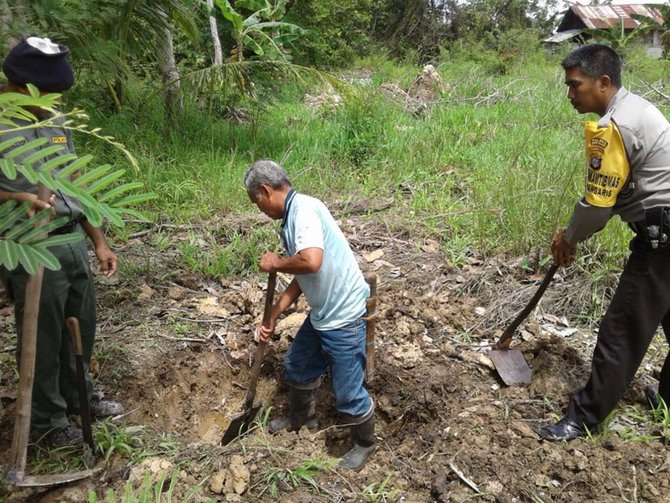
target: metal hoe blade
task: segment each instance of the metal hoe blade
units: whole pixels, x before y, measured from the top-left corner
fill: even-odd
[[[532,377],[532,372],[520,350],[514,349],[493,349],[488,355],[493,362],[501,378],[506,385],[525,385],[530,384]]]
[[[8,480],[5,482],[18,487],[44,487],[60,485],[80,480],[91,477],[94,473],[94,470],[85,470],[71,473],[45,475],[23,476],[15,480]]]
[[[509,348],[515,331],[537,304],[547,288],[558,268],[558,266],[554,264],[547,272],[539,288],[526,306],[516,317],[503,333],[488,355],[494,364],[498,373],[503,381],[507,385],[526,384],[530,384],[532,376],[532,371],[519,350]]]

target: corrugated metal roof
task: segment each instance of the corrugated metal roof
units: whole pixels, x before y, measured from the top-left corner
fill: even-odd
[[[662,16],[658,10],[644,5],[629,5],[574,5],[569,8],[583,21],[587,28],[606,29],[613,26],[619,26],[622,18],[623,20],[625,29],[633,29],[640,25],[640,22],[631,17],[632,14],[650,17],[662,24],[664,21]]]
[[[584,29],[571,29],[573,30],[568,30],[561,32],[556,33],[549,37],[544,39],[543,42],[555,43],[559,43],[567,40],[582,33]]]

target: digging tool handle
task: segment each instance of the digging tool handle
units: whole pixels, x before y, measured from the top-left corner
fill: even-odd
[[[257,385],[264,356],[267,346],[267,342],[260,341],[254,357],[254,361],[249,385],[245,399],[245,410],[251,410],[255,397]],[[272,305],[273,305],[274,293],[276,285],[276,272],[270,272],[268,278],[268,282],[262,323],[265,327],[269,324]]]
[[[494,347],[494,349],[506,349],[509,347],[512,338],[515,331],[528,315],[535,307],[543,295],[554,276],[559,266],[554,264],[547,272],[540,286],[525,308],[518,314],[511,324],[507,327]]]
[[[85,372],[83,358],[83,349],[79,322],[77,318],[69,316],[66,320],[66,324],[70,333],[73,348],[75,356],[77,376],[80,415],[84,440],[90,447],[94,453],[95,447],[92,432],[92,424],[88,396],[86,386]]]
[[[44,268],[40,265],[35,273],[28,278],[25,292],[23,324],[21,336],[21,350],[18,397],[16,408],[16,417],[12,439],[10,469],[6,477],[7,483],[16,484],[22,481],[25,475],[25,470],[30,427],[32,394],[35,372],[36,349],[39,309]],[[38,199],[43,202],[48,202],[51,196],[51,191],[41,183],[38,186]],[[45,219],[36,225],[41,226],[46,223]]]
[[[366,361],[365,378],[368,383],[374,379],[375,373],[375,340],[376,318],[377,296],[377,274],[373,272],[366,275],[365,279],[369,285],[370,293],[367,303],[367,315],[366,338]]]

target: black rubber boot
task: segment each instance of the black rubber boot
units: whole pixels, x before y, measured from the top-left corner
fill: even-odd
[[[374,452],[376,445],[376,440],[374,432],[375,423],[374,418],[374,411],[372,408],[370,412],[357,417],[364,422],[351,426],[351,434],[353,441],[353,446],[342,458],[339,464],[341,468],[357,471],[361,470],[367,462],[370,456]]]
[[[297,431],[305,424],[311,431],[317,429],[318,425],[316,417],[315,388],[309,389],[301,389],[292,387],[289,394],[290,408],[287,416],[283,416],[270,421],[268,427],[271,434],[279,433],[279,431],[286,430],[290,432]]]

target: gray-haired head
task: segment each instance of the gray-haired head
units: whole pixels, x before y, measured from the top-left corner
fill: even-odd
[[[290,181],[287,174],[282,166],[272,160],[264,159],[255,162],[246,172],[244,178],[244,184],[249,195],[254,196],[258,194],[261,185],[267,185],[275,189],[291,185]]]
[[[621,59],[617,53],[611,48],[605,45],[599,44],[593,44],[580,47],[570,52],[561,62],[562,67],[566,70],[577,68],[584,74],[595,80],[606,74],[616,87],[621,87]]]

